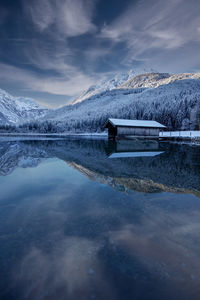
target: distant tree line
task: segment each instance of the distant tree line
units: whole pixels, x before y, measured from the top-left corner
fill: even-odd
[[[200,98],[199,94],[195,94],[190,90],[188,89],[172,95],[162,94],[162,91],[158,91],[158,95],[148,94],[149,98],[140,96],[140,98],[133,96],[127,100],[121,99],[114,101],[108,101],[105,106],[100,104],[101,99],[99,98],[86,100],[85,103],[79,103],[66,109],[65,113],[66,117],[60,120],[59,116],[53,119],[31,121],[17,126],[1,125],[0,130],[10,132],[27,132],[50,133],[75,132],[77,133],[84,132],[100,132],[104,130],[104,125],[108,118],[116,118],[150,120],[155,120],[165,125],[170,130],[200,130]],[[110,92],[110,97],[114,95]]]

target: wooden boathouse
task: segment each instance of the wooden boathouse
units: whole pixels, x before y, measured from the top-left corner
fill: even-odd
[[[122,138],[134,137],[155,138],[159,138],[159,132],[162,130],[166,129],[166,127],[158,122],[157,121],[149,120],[137,120],[119,119],[109,118],[105,124],[104,127],[108,129],[108,137],[109,139]]]

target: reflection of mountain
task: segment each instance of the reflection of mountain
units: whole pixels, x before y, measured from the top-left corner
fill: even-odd
[[[161,191],[182,192],[192,192],[196,194],[200,193],[200,149],[196,147],[194,148],[188,145],[177,145],[164,143],[144,146],[142,151],[141,146],[134,141],[132,145],[129,144],[128,151],[138,150],[136,152],[155,150],[162,153],[156,156],[138,157],[130,157],[111,159],[108,158],[109,153],[115,152],[117,146],[119,152],[119,145],[109,143],[106,141],[83,140],[54,141],[16,142],[5,142],[0,144],[0,174],[5,175],[10,173],[17,167],[26,167],[35,166],[44,158],[56,157],[65,161],[91,179],[108,184],[120,190],[124,190],[131,189],[144,192],[157,192]],[[126,144],[120,145],[121,151],[126,152]]]
[[[113,177],[101,175],[91,171],[75,163],[70,163],[70,165],[86,176],[91,180],[94,180],[104,184],[107,184],[117,190],[121,191],[128,192],[128,190],[133,190],[138,192],[153,193],[162,192],[183,193],[193,193],[198,196],[200,196],[200,191],[199,191],[195,189],[187,189],[178,187],[168,186],[161,183],[155,182],[150,179],[143,179],[120,177]]]
[[[19,143],[15,142],[11,143],[5,143],[5,142],[0,144],[0,175],[7,175],[11,173],[18,167],[26,168],[27,167],[35,167],[43,160],[41,159],[45,157],[45,152],[41,151],[35,147],[33,148],[31,145],[27,144],[26,145]]]

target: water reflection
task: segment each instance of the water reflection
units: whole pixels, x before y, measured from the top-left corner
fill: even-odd
[[[66,162],[73,167],[89,178],[112,186],[124,190],[130,189],[143,192],[167,191],[193,193],[199,196],[200,186],[199,178],[200,166],[200,148],[187,145],[177,145],[164,143],[160,143],[156,141],[122,141],[118,142],[87,140],[80,140],[56,141],[8,142],[0,143],[0,175],[6,175],[10,174],[17,168],[36,167],[46,159],[55,157]],[[107,158],[115,158],[113,160]]]
[[[69,141],[43,142],[5,142],[0,144],[0,168],[1,172],[0,183],[0,237],[1,241],[0,256],[0,299],[21,299],[117,299],[199,299],[200,285],[200,242],[199,238],[200,228],[200,204],[198,196],[200,189],[199,173],[200,167],[199,148],[181,145],[165,144],[138,145],[110,144],[106,141],[73,140]],[[162,152],[159,156],[129,157],[109,159],[108,155],[121,152]],[[167,193],[161,191],[172,191]]]

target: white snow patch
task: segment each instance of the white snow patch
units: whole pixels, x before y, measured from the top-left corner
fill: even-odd
[[[114,153],[110,155],[109,154],[109,158],[124,158],[133,157],[131,158],[138,157],[153,157],[161,154],[165,152],[164,151],[156,152],[151,152],[145,151],[147,152],[128,152]]]
[[[164,132],[160,132],[159,135],[161,137],[182,137],[191,138],[200,137],[200,131],[170,131],[166,132],[166,131]]]
[[[158,122],[149,120],[133,120],[121,119],[117,119],[109,118],[108,120],[115,126],[125,126],[140,127],[144,127],[161,128],[166,128],[166,127]]]

